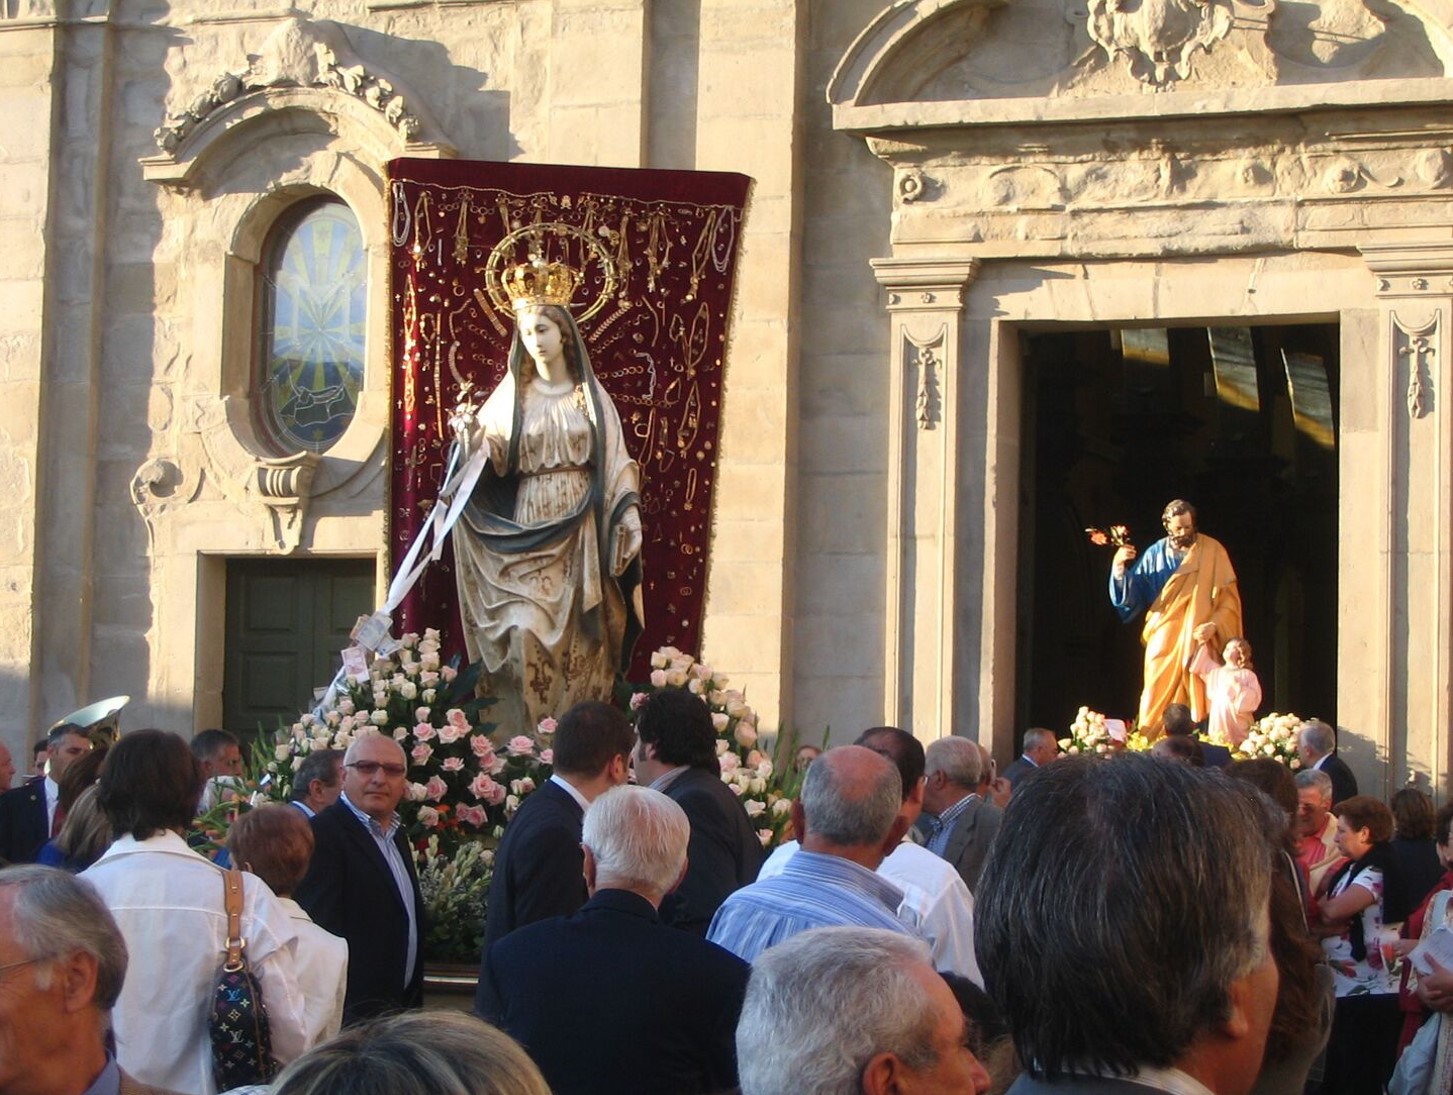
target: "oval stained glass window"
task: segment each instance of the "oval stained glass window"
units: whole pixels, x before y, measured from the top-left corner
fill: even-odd
[[[326,450],[340,438],[354,416],[363,379],[365,344],[366,296],[365,253],[357,220],[346,204],[332,198],[297,205],[276,224],[264,256],[260,277],[260,388],[255,402],[267,442],[281,454]]]

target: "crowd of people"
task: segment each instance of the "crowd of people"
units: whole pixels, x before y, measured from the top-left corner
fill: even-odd
[[[1325,723],[1303,725],[1300,769],[1207,752],[1173,704],[1165,719],[1174,748],[1104,759],[1061,756],[1049,731],[1026,731],[1021,756],[1001,774],[985,748],[961,736],[924,745],[900,727],[870,727],[851,744],[805,754],[791,840],[765,858],[742,804],[718,777],[714,729],[706,705],[685,690],[654,693],[632,723],[617,707],[581,702],[558,721],[552,778],[524,802],[497,850],[473,1015],[422,1010],[424,905],[397,809],[406,788],[407,757],[388,735],[362,735],[345,752],[313,752],[296,773],[292,801],[244,811],[212,854],[187,842],[197,817],[238,777],[240,753],[232,735],[131,731],[108,749],[67,725],[48,735],[44,770],[0,797],[0,881],[0,1095],[211,1095],[218,1090],[212,1012],[221,958],[238,939],[266,1009],[268,1066],[257,1082],[278,1095],[713,1095],[1051,1094],[1301,1095],[1451,1095],[1453,960],[1438,961],[1437,933],[1453,923],[1453,810],[1409,786],[1386,802],[1360,793]],[[240,916],[230,924],[223,890],[241,878]]]

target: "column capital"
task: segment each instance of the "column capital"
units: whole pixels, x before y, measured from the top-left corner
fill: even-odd
[[[971,285],[981,265],[978,259],[925,259],[893,257],[871,259],[870,264],[876,279],[888,292],[888,310],[956,310],[962,307],[964,291]]]
[[[1369,268],[1377,277],[1375,292],[1379,298],[1397,297],[1446,296],[1453,292],[1453,240],[1424,243],[1404,243],[1362,246],[1359,250]]]

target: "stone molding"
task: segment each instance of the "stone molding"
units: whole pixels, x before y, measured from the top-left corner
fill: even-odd
[[[166,123],[154,132],[159,154],[141,159],[144,175],[150,181],[180,186],[193,184],[196,166],[235,132],[262,117],[300,110],[336,122],[346,120],[371,132],[386,158],[401,156],[452,158],[456,151],[419,101],[397,78],[368,67],[354,54],[341,27],[329,22],[289,17],[271,33],[245,69],[221,72],[183,111],[169,115]]]

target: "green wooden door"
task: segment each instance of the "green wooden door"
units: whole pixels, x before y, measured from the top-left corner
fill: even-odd
[[[349,643],[349,634],[358,616],[374,611],[375,563],[370,559],[323,559],[317,560],[231,559],[227,564],[225,668],[222,699],[225,728],[247,734],[260,726],[274,730],[280,718],[289,724],[313,705],[313,689],[329,684],[339,665],[339,651]]]

